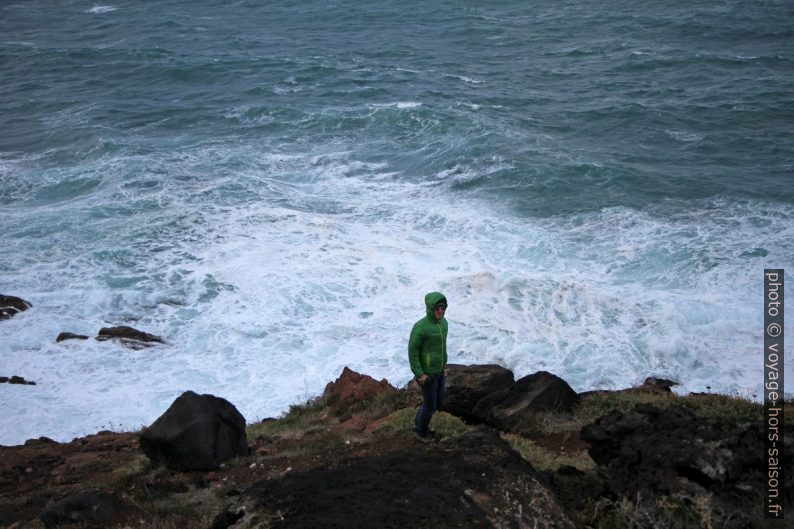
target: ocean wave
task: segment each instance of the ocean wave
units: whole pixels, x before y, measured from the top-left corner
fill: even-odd
[[[113,12],[119,9],[114,6],[95,6],[85,11],[85,13],[96,14],[103,14]]]

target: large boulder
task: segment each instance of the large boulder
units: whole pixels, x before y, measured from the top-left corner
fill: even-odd
[[[374,400],[380,396],[397,394],[397,389],[390,384],[385,379],[378,381],[367,375],[362,374],[345,367],[336,381],[327,384],[323,394],[323,398],[326,405],[332,408],[339,414],[348,414],[363,409]]]
[[[501,366],[492,364],[486,365],[469,365],[447,364],[445,372],[445,398],[442,410],[457,416],[469,422],[480,422],[480,418],[474,414],[474,409],[480,400],[492,393],[512,387],[515,381],[512,371]]]
[[[13,296],[9,296],[0,294],[0,319],[8,319],[20,312],[26,310],[32,306],[29,302],[21,298]]]
[[[599,467],[599,472],[610,493],[618,496],[655,498],[661,503],[681,502],[685,505],[708,506],[714,527],[749,527],[764,516],[761,509],[765,487],[767,461],[765,455],[763,426],[760,420],[750,423],[739,423],[723,418],[719,421],[698,417],[685,408],[675,405],[664,410],[644,403],[625,413],[616,410],[581,429],[581,438],[590,444],[589,453]],[[780,502],[790,504],[794,495],[794,461],[790,458],[785,466],[783,489],[786,495]],[[787,422],[785,436],[794,435],[794,428]],[[699,513],[692,513],[692,520],[698,519]],[[662,496],[671,499],[662,501]]]
[[[207,394],[200,395],[188,390],[175,400],[165,413],[150,426],[143,431],[140,437],[140,446],[149,459],[158,464],[163,464],[174,470],[207,470],[219,468],[220,464],[235,457],[248,455],[249,451],[245,428],[245,419],[231,403],[224,399]]]
[[[545,411],[570,412],[579,400],[579,396],[564,380],[548,372],[541,371],[521,378],[509,387],[491,393],[480,400],[474,409],[473,414],[482,421],[498,429],[505,431],[521,432],[534,429],[534,420],[538,412]]]

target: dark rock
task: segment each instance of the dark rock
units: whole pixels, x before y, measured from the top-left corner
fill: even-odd
[[[557,471],[560,475],[577,476],[582,476],[586,474],[579,469],[573,466],[565,464],[561,464]]]
[[[501,430],[519,432],[533,429],[533,420],[537,412],[546,411],[570,412],[579,400],[579,396],[564,380],[548,372],[541,371],[521,378],[508,388],[495,391],[480,400],[473,411],[473,415],[488,424]]]
[[[376,398],[383,395],[396,395],[398,390],[385,380],[378,381],[367,375],[363,375],[345,367],[339,378],[335,381],[327,384],[323,394],[326,405],[335,409],[336,413],[347,414],[364,408]]]
[[[88,339],[88,336],[75,334],[68,332],[61,332],[56,338],[56,342],[60,342],[66,340],[73,339],[77,339],[84,340]]]
[[[10,377],[0,377],[0,383],[4,383],[24,385],[36,385],[36,383],[32,381],[28,381],[21,377],[15,375]]]
[[[662,409],[647,405],[639,405],[625,414],[616,410],[581,429],[581,437],[590,444],[589,453],[599,467],[599,472],[611,493],[632,498],[639,494],[646,498],[672,497],[686,498],[694,504],[706,497],[720,518],[731,521],[730,525],[718,524],[714,526],[745,527],[752,517],[760,518],[766,466],[762,422],[741,424],[727,420],[717,421],[704,419],[679,406]],[[790,491],[794,488],[794,462],[789,460],[785,470],[786,482],[782,489]],[[794,427],[786,423],[787,435],[794,434]],[[792,493],[788,491],[785,501],[790,503]]]
[[[653,377],[649,377],[644,381],[643,385],[638,387],[637,389],[655,393],[671,393],[671,386],[679,385],[678,383],[670,380]]]
[[[165,343],[161,338],[155,335],[140,331],[128,326],[115,326],[117,327],[101,328],[96,339],[100,341],[105,341],[111,339],[117,339],[124,345],[131,348],[136,349],[147,346],[147,344],[158,343]]]
[[[467,365],[447,364],[445,371],[445,400],[442,410],[457,416],[469,422],[479,422],[479,418],[473,413],[478,402],[491,393],[510,388],[515,382],[513,373],[509,369],[496,365]]]
[[[123,503],[116,496],[91,492],[82,492],[65,497],[50,508],[44,511],[40,517],[47,529],[58,527],[62,524],[66,524],[86,522],[106,522],[112,519],[123,507]]]
[[[213,521],[210,529],[226,529],[234,524],[245,515],[245,508],[228,508],[217,515]]]
[[[42,436],[36,439],[30,439],[26,440],[24,444],[25,446],[48,445],[59,445],[59,443],[47,437]]]
[[[150,426],[143,431],[140,437],[140,445],[145,454],[155,463],[163,464],[174,470],[205,470],[216,469],[224,462],[238,456],[246,456],[249,452],[245,429],[245,419],[231,403],[224,399],[209,395],[200,395],[188,390],[175,400],[165,413]]]
[[[542,527],[547,529],[575,527],[552,493],[540,483],[532,466],[493,430],[482,428],[442,442],[392,448],[363,456],[358,454],[333,463],[290,472],[285,475],[260,481],[244,490],[237,504],[246,506],[246,516],[234,526],[257,527],[267,525],[256,521],[256,517],[273,520],[273,513],[282,513],[274,524],[282,529],[299,528],[325,529],[406,528],[523,528]]]
[[[18,297],[12,296],[8,296],[0,294],[0,319],[7,319],[12,317],[18,313],[26,310],[32,306],[30,303]]]

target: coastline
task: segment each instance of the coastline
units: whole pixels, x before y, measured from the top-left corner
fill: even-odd
[[[16,528],[52,527],[44,521],[63,502],[79,493],[84,498],[112,498],[116,509],[101,527],[333,527],[359,508],[370,514],[347,521],[351,527],[381,527],[389,516],[420,527],[432,520],[440,527],[494,527],[537,523],[539,527],[629,526],[645,518],[664,522],[687,521],[688,526],[706,526],[706,515],[731,527],[764,526],[753,485],[758,476],[748,471],[759,454],[754,454],[752,430],[760,427],[761,405],[730,396],[703,393],[680,396],[669,391],[668,381],[650,379],[640,386],[616,391],[592,391],[578,396],[578,404],[568,411],[534,410],[500,429],[441,411],[432,425],[442,438],[428,447],[417,442],[409,428],[420,396],[411,385],[398,389],[346,369],[322,396],[294,406],[282,417],[245,425],[250,454],[229,460],[213,470],[176,471],[150,461],[140,450],[139,432],[100,432],[62,444],[43,438],[0,449],[0,526]],[[705,467],[685,457],[676,463],[685,470],[673,468],[663,459],[646,468],[626,456],[630,446],[673,459],[664,446],[698,444]],[[427,491],[440,505],[424,518],[411,518],[400,501],[416,502],[414,472],[441,488]],[[449,409],[460,415],[475,381],[458,377],[460,383],[451,385]],[[794,437],[794,402],[786,402],[788,445]],[[447,366],[459,374],[498,366]],[[78,527],[93,527],[98,521],[82,518]],[[632,430],[631,424],[639,419],[647,428]],[[724,469],[709,478],[707,468]],[[505,498],[493,492],[498,490],[511,491]],[[732,465],[741,465],[740,479]]]

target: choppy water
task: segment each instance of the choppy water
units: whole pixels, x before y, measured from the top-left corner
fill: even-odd
[[[322,389],[346,365],[399,385],[410,379],[405,350],[409,326],[422,315],[424,292],[441,289],[449,298],[451,361],[503,363],[521,376],[543,368],[566,378],[576,390],[625,387],[653,374],[680,380],[683,391],[705,390],[760,395],[762,370],[762,274],[764,267],[790,267],[794,253],[794,4],[785,0],[762,2],[602,2],[346,2],[167,1],[98,3],[80,0],[35,0],[0,4],[0,292],[31,300],[35,308],[0,324],[0,375],[17,374],[38,382],[38,386],[0,386],[6,425],[0,443],[12,444],[45,434],[60,441],[108,427],[128,429],[151,423],[184,389],[216,394],[234,402],[249,421],[276,414]],[[135,351],[95,341],[53,343],[61,330],[94,335],[101,326],[127,324],[163,336],[170,345]]]

